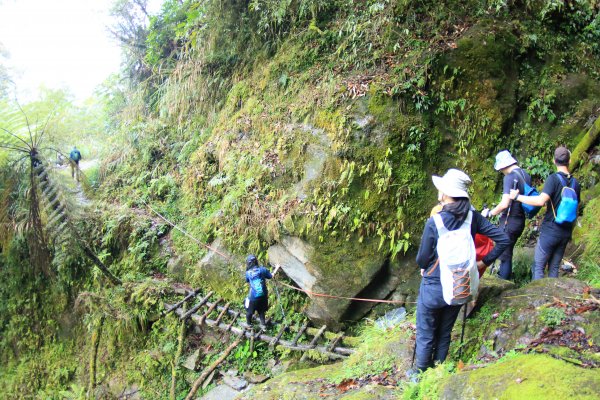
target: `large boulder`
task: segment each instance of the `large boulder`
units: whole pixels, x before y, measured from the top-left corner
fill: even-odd
[[[348,241],[342,239],[330,238],[324,243],[310,243],[299,238],[288,236],[283,238],[281,242],[269,248],[269,260],[271,264],[281,264],[283,270],[298,286],[306,291],[344,297],[356,297],[371,283],[373,279],[386,263],[386,255],[377,251],[377,240],[365,240],[362,244],[352,240]],[[316,324],[326,324],[332,329],[340,328],[340,321],[346,314],[351,304],[351,300],[321,297],[309,293],[311,301],[306,312],[307,316]],[[390,294],[388,290],[384,295]]]

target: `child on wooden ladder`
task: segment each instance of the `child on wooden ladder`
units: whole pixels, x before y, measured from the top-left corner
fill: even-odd
[[[277,272],[280,266],[277,265],[272,275],[264,266],[259,266],[257,258],[253,255],[249,255],[246,260],[246,271],[245,278],[250,286],[249,294],[245,301],[246,315],[246,323],[245,328],[250,328],[252,323],[253,313],[258,312],[260,321],[260,325],[262,329],[266,328],[265,314],[268,309],[268,292],[266,283],[266,279],[271,279]]]

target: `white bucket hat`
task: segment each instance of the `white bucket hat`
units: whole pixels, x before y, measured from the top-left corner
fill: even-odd
[[[503,169],[512,165],[517,164],[517,160],[514,158],[512,156],[508,150],[504,150],[499,152],[496,156],[495,161],[494,168],[497,172]]]
[[[436,176],[432,176],[433,183],[437,189],[446,195],[455,198],[464,197],[469,198],[468,191],[467,193],[468,186],[471,182],[470,177],[462,171],[455,169],[449,169],[443,177]]]

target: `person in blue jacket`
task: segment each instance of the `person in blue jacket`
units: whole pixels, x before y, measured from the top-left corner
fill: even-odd
[[[261,328],[266,327],[265,314],[268,309],[268,291],[266,283],[266,279],[271,279],[275,275],[279,268],[279,265],[277,265],[272,275],[267,268],[259,265],[256,256],[252,255],[249,255],[246,260],[246,271],[245,278],[250,287],[249,294],[246,300],[246,321],[248,328],[252,323],[252,319],[255,312],[258,312]]]
[[[81,154],[79,150],[74,146],[69,155],[69,159],[70,163],[71,171],[72,178],[79,182],[80,175],[79,168],[79,161],[82,159]]]
[[[442,362],[447,358],[451,337],[451,332],[459,313],[460,305],[449,306],[443,298],[442,287],[440,280],[440,270],[435,262],[438,258],[437,251],[438,232],[433,218],[429,218],[426,222],[416,260],[421,270],[422,279],[417,300],[416,370],[411,370],[410,374],[425,370],[433,366],[435,362]],[[471,206],[467,190],[471,180],[464,172],[456,169],[450,169],[443,177],[433,176],[432,180],[439,192],[438,199],[442,205],[441,215],[444,226],[449,230],[455,230],[461,227],[471,212],[472,214],[471,234],[473,239],[477,233],[490,237],[495,243],[494,249],[478,263],[478,267],[490,265],[499,257],[510,244],[508,236],[499,228],[492,224]]]

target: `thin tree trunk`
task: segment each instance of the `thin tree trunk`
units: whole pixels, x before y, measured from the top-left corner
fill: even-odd
[[[178,339],[178,345],[174,359],[172,365],[172,379],[170,391],[170,400],[176,400],[176,382],[179,360],[182,354],[183,350],[183,345],[185,337],[186,331],[186,320],[182,320],[180,325],[180,329]],[[184,313],[186,309],[186,303],[183,306]]]
[[[101,316],[96,327],[92,333],[92,346],[90,355],[89,368],[90,372],[89,381],[89,386],[87,396],[87,398],[92,398],[96,384],[97,357],[102,330],[105,316]]]
[[[195,382],[187,396],[186,396],[185,400],[191,400],[194,396],[204,381],[214,369],[216,369],[227,357],[233,350],[233,349],[239,345],[243,337],[241,334],[223,353],[215,362],[205,369],[199,378]]]

